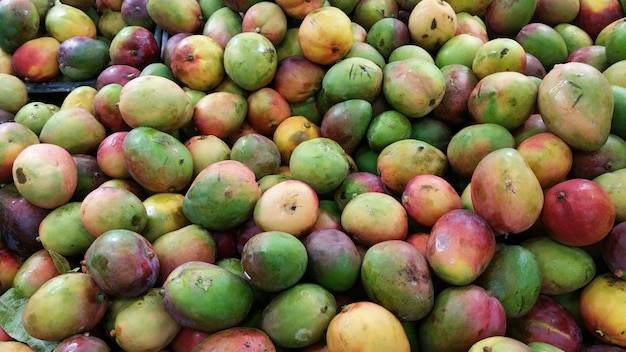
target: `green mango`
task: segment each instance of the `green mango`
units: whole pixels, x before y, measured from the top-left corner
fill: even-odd
[[[273,298],[263,311],[261,318],[261,329],[266,332],[277,346],[288,348],[299,348],[308,346],[324,338],[328,325],[337,312],[337,303],[332,293],[316,283],[301,283],[283,291]]]
[[[541,293],[549,295],[558,295],[572,292],[587,285],[594,277],[596,272],[596,265],[590,254],[581,248],[564,245],[546,236],[539,236],[524,241],[520,244],[535,255],[542,274]]]
[[[39,228],[39,240],[45,248],[64,256],[82,256],[96,237],[91,234],[85,227],[81,221],[80,214],[81,202],[69,202],[52,210],[41,222]]]
[[[210,230],[222,231],[241,225],[251,217],[256,203],[261,196],[261,192],[254,173],[251,169],[241,162],[233,160],[224,160],[210,165],[201,171],[196,177],[187,191],[183,203],[183,213],[191,222],[202,226]]]
[[[474,283],[493,293],[494,296],[499,299],[505,310],[507,318],[521,316],[530,310],[540,293],[542,278],[541,271],[537,260],[532,252],[521,246],[517,245],[506,245],[497,250],[487,268],[477,279]]]
[[[381,67],[371,60],[360,57],[349,57],[342,60],[331,66],[327,71],[322,81],[322,88],[330,99],[335,102],[345,101],[351,99],[363,99],[371,102],[380,94],[382,86],[383,74]]]
[[[203,331],[212,332],[235,326],[242,322],[251,309],[253,301],[253,292],[250,285],[242,277],[214,264],[196,261],[191,261],[182,264],[172,271],[163,285],[164,292],[163,303],[168,313],[178,322],[184,326]]]

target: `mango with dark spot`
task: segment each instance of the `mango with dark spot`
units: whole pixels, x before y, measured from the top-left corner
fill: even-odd
[[[435,295],[433,283],[426,259],[418,250],[406,241],[398,240],[390,240],[378,243],[368,248],[364,255],[361,270],[361,279],[365,292],[370,299],[386,308],[396,315],[402,321],[414,321],[424,318],[433,308]]]
[[[339,102],[351,99],[363,99],[371,102],[378,96],[382,88],[383,72],[380,66],[368,59],[360,57],[350,57],[344,59],[333,65],[328,69],[322,81],[322,88],[329,99],[333,102]]]

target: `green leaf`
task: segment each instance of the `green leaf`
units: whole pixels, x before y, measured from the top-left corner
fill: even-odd
[[[71,269],[70,265],[66,258],[60,254],[56,252],[49,250],[48,251],[49,253],[57,270],[60,274],[68,273]]]
[[[21,321],[21,317],[24,306],[28,300],[28,297],[24,296],[14,289],[10,287],[0,298],[0,324],[7,334],[16,340],[27,344],[37,352],[48,352],[53,351],[57,344],[57,342],[45,341],[34,338],[27,333],[24,328]]]

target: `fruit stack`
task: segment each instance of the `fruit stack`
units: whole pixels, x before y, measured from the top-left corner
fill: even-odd
[[[624,0],[55,0],[0,0],[0,350],[5,351],[309,351],[564,351],[569,352],[626,351],[626,21]]]

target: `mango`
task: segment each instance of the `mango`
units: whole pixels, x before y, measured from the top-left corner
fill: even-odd
[[[562,139],[569,145],[574,148],[585,151],[593,151],[599,149],[606,141],[610,132],[614,106],[614,98],[610,84],[606,77],[592,66],[576,62],[571,62],[563,64],[556,65],[544,78],[539,86],[538,93],[538,107],[545,124],[550,131]]]
[[[388,310],[381,305],[368,301],[356,301],[343,306],[330,322],[327,329],[326,338],[328,349],[332,351],[347,352],[359,350],[364,352],[387,351],[407,352],[411,350],[408,337],[400,320]]]
[[[410,58],[408,59],[391,62],[386,65],[383,70],[383,82],[382,91],[389,104],[396,110],[411,118],[422,117],[426,115],[437,107],[442,100],[445,92],[445,80],[443,74],[435,64],[418,58]]]
[[[338,143],[341,147],[347,151],[351,151],[356,148],[366,135],[368,127],[372,119],[373,110],[372,105],[369,101],[362,99],[350,99],[338,103],[330,107],[325,113],[320,124],[320,131],[322,136],[333,140]]]
[[[69,202],[52,210],[41,222],[39,226],[39,240],[46,249],[57,253],[61,255],[70,257],[82,255],[96,238],[84,226],[80,218],[80,212],[81,202]]]
[[[88,331],[94,328],[103,317],[108,305],[108,300],[106,294],[93,280],[90,275],[83,273],[66,273],[54,277],[41,286],[28,300],[21,315],[23,327],[30,335],[41,340],[54,341],[60,341],[72,335]]]
[[[507,318],[522,316],[531,309],[540,294],[542,279],[542,275],[539,263],[533,253],[527,249],[519,245],[504,245],[495,252],[494,256],[486,270],[480,275],[474,283],[482,287],[491,292],[503,305]]]
[[[513,338],[504,336],[490,336],[492,337],[487,337],[477,342],[471,346],[468,352],[479,352],[487,350],[491,352],[531,352],[532,350],[529,346],[522,342]]]
[[[158,351],[165,347],[176,337],[182,326],[172,318],[166,310],[163,301],[163,293],[161,288],[154,287],[150,289],[145,293],[128,301],[123,308],[118,311],[115,318],[114,329],[111,333],[118,345],[125,350],[130,351]]]
[[[342,148],[340,144],[331,139],[324,137],[320,137],[304,141],[295,147],[289,159],[289,167],[293,178],[303,181],[313,188],[319,194],[328,193],[334,191],[343,181],[350,171],[350,166],[346,151]]]
[[[40,288],[43,284],[53,277],[61,274],[57,268],[50,252],[45,249],[41,249],[29,256],[20,266],[17,271],[13,280],[12,287],[23,296],[28,297],[32,296],[36,290]]]
[[[300,283],[281,292],[271,300],[263,310],[261,318],[261,327],[277,346],[289,348],[300,348],[308,346],[324,338],[328,325],[337,312],[337,306],[335,298],[330,292],[318,284],[310,283]]]
[[[398,240],[390,240],[377,243],[368,248],[364,254],[361,269],[361,279],[365,292],[371,300],[383,306],[392,312],[402,321],[416,321],[426,316],[433,307],[435,295],[433,283],[426,259],[417,249],[407,242]]]
[[[496,150],[503,148],[511,148],[515,147],[515,141],[513,136],[507,128],[498,123],[484,122],[486,123],[473,124],[464,127],[459,130],[451,137],[446,150],[446,154],[451,168],[462,177],[470,178],[479,162],[488,154]]]
[[[52,209],[69,202],[76,188],[78,175],[77,167],[70,153],[61,147],[51,143],[38,143],[26,147],[16,158],[13,163],[12,174],[15,185],[20,194],[30,202],[37,206],[48,209]]]
[[[493,230],[489,226],[486,220],[475,213],[466,209],[453,209],[442,215],[432,226],[426,245],[426,258],[435,275],[450,284],[460,286],[469,284],[485,271],[494,256],[496,242]]]
[[[484,218],[497,234],[518,233],[525,231],[533,225],[540,216],[544,201],[543,191],[539,182],[531,169],[517,150],[512,148],[501,148],[486,155],[477,165],[471,178],[471,197],[473,206],[477,214]]]
[[[433,310],[418,324],[418,336],[420,351],[426,352],[447,351],[467,352],[473,344],[487,337],[497,335],[504,335],[506,330],[506,320],[504,308],[500,302],[486,290],[473,284],[462,286],[453,286],[445,288],[436,296]]]
[[[595,275],[596,271],[596,266],[591,255],[584,250],[578,247],[568,246],[557,242],[546,236],[538,236],[524,241],[520,244],[532,253],[533,253],[539,265],[541,272],[541,293],[552,295],[568,293],[583,287],[591,281]]]
[[[246,242],[241,253],[241,264],[245,278],[252,286],[268,292],[278,292],[286,289],[296,284],[304,275],[307,269],[308,257],[305,245],[296,237],[288,233],[280,231],[264,231],[255,235]]]
[[[363,99],[371,102],[377,97],[382,90],[383,75],[383,71],[379,66],[369,59],[358,57],[350,57],[344,59],[333,65],[328,69],[322,81],[322,88],[331,100],[337,102],[353,99]]]
[[[201,171],[192,182],[187,191],[183,203],[183,213],[191,222],[202,226],[210,230],[224,230],[236,227],[242,224],[251,217],[256,203],[261,196],[261,192],[253,171],[244,164],[234,160],[224,160],[210,165]]]
[[[39,31],[41,17],[35,4],[28,0],[12,0],[8,1],[3,1],[0,5],[0,38],[0,48],[7,53],[12,53],[20,46],[27,41],[35,38]]]
[[[160,268],[159,259],[151,243],[137,233],[129,230],[121,229],[115,229],[103,233],[94,240],[84,254],[84,264],[87,271],[102,290],[111,296],[136,297],[145,293],[156,283]]]
[[[242,322],[252,307],[253,297],[253,291],[245,279],[229,271],[214,264],[196,261],[190,261],[179,266],[169,275],[163,285],[164,292],[163,303],[168,313],[181,325],[202,331],[211,332],[233,327]]]
[[[130,127],[150,127],[167,132],[175,131],[190,122],[194,114],[194,107],[190,98],[178,84],[166,78],[158,76],[139,76],[124,84],[120,94],[118,106],[123,119]]]
[[[83,11],[73,6],[64,4],[59,1],[47,11],[44,22],[47,32],[61,43],[68,39],[78,36],[84,36],[95,39],[97,34],[97,27],[93,20]]]
[[[361,256],[354,242],[347,234],[337,229],[329,228],[327,229],[320,229],[305,236],[302,240],[307,252],[308,259],[307,268],[307,273],[316,283],[333,292],[343,292],[348,290],[356,284],[359,279],[362,260]],[[334,244],[330,247],[328,243]]]
[[[150,127],[138,127],[131,130],[124,139],[122,150],[126,167],[131,177],[144,187],[154,192],[174,192],[183,190],[191,181],[193,174],[193,168],[191,155],[189,151],[181,142],[171,135]]]

